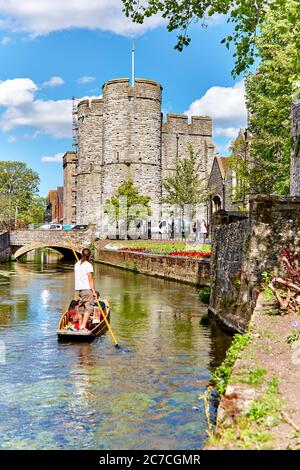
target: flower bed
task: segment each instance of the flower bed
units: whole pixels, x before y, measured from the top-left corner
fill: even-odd
[[[111,247],[108,246],[108,248],[116,249],[122,251],[128,251],[140,253],[148,253],[164,255],[168,255],[171,253],[176,253],[174,256],[178,255],[179,252],[184,253],[180,256],[185,256],[186,252],[188,254],[186,256],[192,256],[188,253],[209,253],[203,255],[209,258],[211,250],[211,245],[192,242],[194,243],[188,242],[184,243],[175,241],[166,243],[161,242],[155,243],[156,242],[140,241],[125,242],[127,243],[122,242],[112,243]],[[196,255],[197,258],[201,255]]]
[[[152,250],[142,247],[119,247],[118,250],[122,251],[126,251],[140,253],[145,253],[160,254],[172,256],[177,256],[197,258],[208,258],[212,255],[210,251],[205,251],[177,250],[173,251],[172,248],[174,248],[171,244],[169,250],[165,249],[163,251],[159,251],[159,247],[152,247]]]
[[[176,252],[171,252],[167,254],[170,256],[180,256],[197,258],[201,258],[205,257],[208,258],[211,256],[211,252],[185,251],[174,251]]]
[[[136,252],[149,253],[149,250],[145,249],[146,248],[130,247],[119,247],[118,250],[125,251],[131,251]]]

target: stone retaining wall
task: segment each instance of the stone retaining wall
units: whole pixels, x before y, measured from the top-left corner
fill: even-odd
[[[184,257],[177,257],[161,255],[146,254],[117,250],[108,250],[102,249],[96,244],[95,261],[113,266],[131,270],[141,273],[187,283],[199,286],[209,285],[210,271],[210,262],[206,259],[202,260]]]
[[[232,214],[222,211],[214,216],[212,233],[211,286],[210,310],[225,323],[238,331],[245,331],[256,303],[257,296],[262,282],[262,273],[266,271],[281,275],[280,253],[282,249],[286,248],[292,251],[300,252],[300,197],[257,196],[250,200],[249,211],[249,219],[245,218],[245,214]]]
[[[11,254],[10,241],[9,233],[7,232],[5,232],[0,234],[0,262],[4,262],[8,260]]]
[[[221,211],[213,218],[211,272],[211,293],[209,309],[224,323],[231,329],[235,329],[242,332],[245,328],[248,317],[246,313],[249,309],[248,305],[249,301],[248,296],[244,299],[241,294],[243,286],[241,285],[242,281],[245,258],[247,251],[246,243],[249,232],[249,222],[247,214],[242,214],[233,216],[224,211]]]

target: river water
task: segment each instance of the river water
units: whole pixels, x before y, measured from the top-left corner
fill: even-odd
[[[190,286],[95,264],[96,287],[110,299],[112,313],[111,324],[121,348],[117,350],[112,344],[109,333],[90,344],[58,344],[56,330],[59,317],[73,295],[73,265],[61,262],[56,256],[42,253],[32,256],[29,260],[0,266],[6,276],[0,276],[0,449],[200,449],[205,441],[207,427],[203,403],[199,398],[211,378],[211,369],[223,359],[231,339],[214,324],[201,321],[207,310],[198,299],[197,290]]]

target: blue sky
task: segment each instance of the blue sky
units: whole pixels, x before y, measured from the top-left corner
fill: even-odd
[[[89,8],[89,2],[76,2],[76,8],[82,8],[81,15],[67,15],[68,7],[75,1],[66,0],[66,7],[57,0],[33,0],[20,6],[16,0],[0,1],[0,160],[22,160],[41,175],[40,195],[46,196],[49,189],[62,184],[61,153],[72,148],[71,135],[71,99],[73,95],[80,97],[101,94],[102,83],[113,78],[131,76],[131,42],[134,35],[136,46],[136,76],[159,81],[163,86],[163,111],[172,113],[209,114],[214,118],[214,141],[218,146],[220,154],[226,154],[226,148],[240,126],[245,125],[244,91],[241,77],[234,81],[231,75],[233,64],[232,54],[219,42],[230,29],[224,20],[216,19],[206,30],[195,24],[191,30],[192,44],[181,53],[175,51],[176,35],[167,32],[159,19],[148,26],[136,28],[123,18],[118,0],[94,0]],[[56,1],[60,15],[50,16]],[[98,3],[101,14],[98,18],[92,8],[96,8]],[[90,17],[95,22],[90,26]]]

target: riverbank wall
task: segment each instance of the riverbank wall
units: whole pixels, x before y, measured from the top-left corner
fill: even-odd
[[[272,272],[276,275],[281,275],[280,252],[286,248],[292,251],[300,250],[300,197],[260,196],[251,199],[249,203],[249,213],[230,213],[223,211],[216,213],[212,220],[211,292],[209,309],[219,320],[233,330],[240,332],[246,331],[252,314],[256,304],[257,297],[261,287],[262,273],[267,272]]]
[[[8,261],[9,257],[11,256],[10,237],[9,232],[5,232],[0,234],[0,262],[4,262]]]
[[[128,251],[105,249],[95,241],[95,253],[94,260],[101,263],[153,276],[182,282],[197,286],[208,286],[210,282],[210,261],[207,259],[200,259],[185,257],[177,257],[165,255],[132,252]]]

